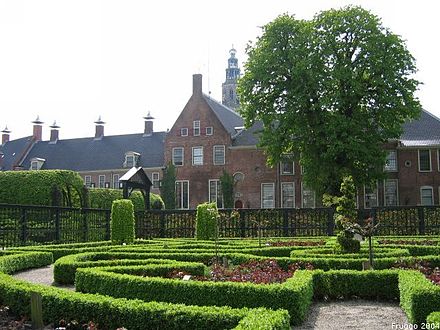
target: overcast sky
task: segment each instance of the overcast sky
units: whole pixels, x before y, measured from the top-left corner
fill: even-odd
[[[349,4],[360,5],[382,18],[383,25],[407,41],[407,47],[416,59],[418,70],[417,79],[423,82],[418,95],[424,108],[440,117],[438,94],[440,76],[438,45],[438,14],[440,6],[437,1],[426,0],[412,1],[357,1],[327,0],[289,1],[273,0],[269,1],[205,0],[147,1],[77,0],[73,1],[0,0],[0,131],[7,125],[11,132],[11,140],[32,134],[32,122],[38,115],[44,123],[43,139],[49,139],[50,125],[56,120],[60,128],[60,139],[94,136],[94,123],[100,115],[105,123],[105,135],[141,133],[144,126],[142,117],[149,111],[156,118],[154,125],[156,131],[170,128],[190,97],[192,90],[192,73],[203,73],[204,92],[221,101],[221,85],[224,80],[229,49],[234,45],[240,65],[245,61],[245,48],[248,41],[255,41],[261,31],[260,27],[283,13],[295,14],[297,18],[310,19],[317,12],[331,8],[339,8]]]

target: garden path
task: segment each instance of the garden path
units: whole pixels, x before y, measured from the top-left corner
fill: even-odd
[[[405,329],[410,328],[407,318],[397,302],[380,302],[360,300],[320,302],[312,304],[306,320],[303,325],[292,328],[296,330],[314,329],[331,330],[333,329],[342,330],[346,329],[351,330],[378,329],[383,330],[390,329]],[[38,284],[49,285],[53,285],[53,265],[44,267],[20,272],[13,275],[16,278]],[[73,291],[75,286],[60,286]]]

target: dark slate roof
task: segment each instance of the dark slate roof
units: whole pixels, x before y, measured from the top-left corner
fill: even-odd
[[[244,124],[242,117],[238,113],[231,109],[223,105],[215,100],[204,94],[203,97],[227,131],[232,135],[236,134],[236,127],[242,127]]]
[[[31,141],[32,140],[32,136],[22,138],[18,139],[9,141],[4,144],[0,146],[0,157],[2,157],[0,170],[12,170],[14,164],[22,154]]]
[[[436,146],[440,145],[440,119],[428,112],[423,109],[419,118],[414,120],[403,125],[403,133],[400,140],[404,146]]]
[[[258,144],[259,142],[259,134],[263,129],[263,123],[260,121],[256,121],[250,128],[242,130],[241,132],[236,135],[233,141],[233,146],[254,146]]]
[[[59,140],[54,144],[49,143],[49,141],[40,141],[36,143],[23,162],[23,167],[26,169],[30,168],[31,158],[41,158],[46,160],[43,165],[42,169],[65,169],[77,171],[86,171],[116,169],[121,169],[125,160],[125,154],[130,151],[133,151],[140,154],[138,166],[147,167],[160,167],[164,165],[164,141],[166,132],[155,132],[150,136],[143,136],[143,134],[133,134],[110,136],[105,136],[100,139],[88,138],[83,138]]]

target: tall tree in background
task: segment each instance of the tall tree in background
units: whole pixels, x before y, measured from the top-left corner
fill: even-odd
[[[390,140],[399,138],[405,121],[417,117],[422,107],[414,94],[420,83],[412,77],[416,70],[415,61],[401,38],[383,27],[378,17],[359,7],[347,7],[342,9],[322,12],[309,21],[298,20],[288,15],[282,15],[263,27],[263,32],[254,45],[250,44],[247,49],[248,59],[245,65],[245,73],[239,82],[239,90],[241,109],[247,128],[259,120],[265,125],[260,138],[260,145],[267,150],[269,163],[276,164],[283,154],[301,155],[301,164],[304,168],[304,181],[317,192],[338,195],[343,177],[352,176],[356,185],[368,184],[382,176],[385,159],[383,144]]]
[[[176,179],[176,170],[173,164],[169,163],[165,168],[163,172],[163,176],[162,183],[160,189],[162,199],[165,205],[165,209],[176,209],[176,195],[175,191]]]

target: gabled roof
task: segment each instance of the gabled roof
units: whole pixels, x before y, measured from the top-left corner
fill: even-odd
[[[66,169],[76,171],[87,171],[117,169],[122,169],[126,152],[133,151],[139,153],[140,157],[137,165],[145,168],[160,167],[164,165],[164,141],[166,132],[155,132],[150,136],[144,136],[144,134],[133,134],[110,136],[105,136],[99,139],[91,138],[83,138],[59,140],[55,143],[49,143],[49,141],[38,141],[23,161],[23,167],[26,169],[30,168],[31,159],[36,157],[46,159],[42,169]]]
[[[0,162],[0,170],[13,170],[14,165],[19,159],[23,154],[26,148],[32,140],[32,136],[27,136],[29,137],[25,137],[15,140],[11,140],[0,146],[0,156],[2,158]]]
[[[224,127],[228,132],[228,133],[232,135],[236,134],[236,127],[242,127],[244,122],[241,116],[233,110],[225,106],[208,96],[203,94],[204,99],[215,114]]]
[[[404,146],[436,146],[440,145],[440,119],[435,116],[427,111],[423,109],[419,118],[406,123],[403,126],[403,132],[401,136],[401,141]]]
[[[264,129],[262,121],[256,121],[251,127],[247,129],[243,129],[241,132],[236,135],[233,141],[233,146],[256,146],[259,142],[259,136],[260,132]]]

